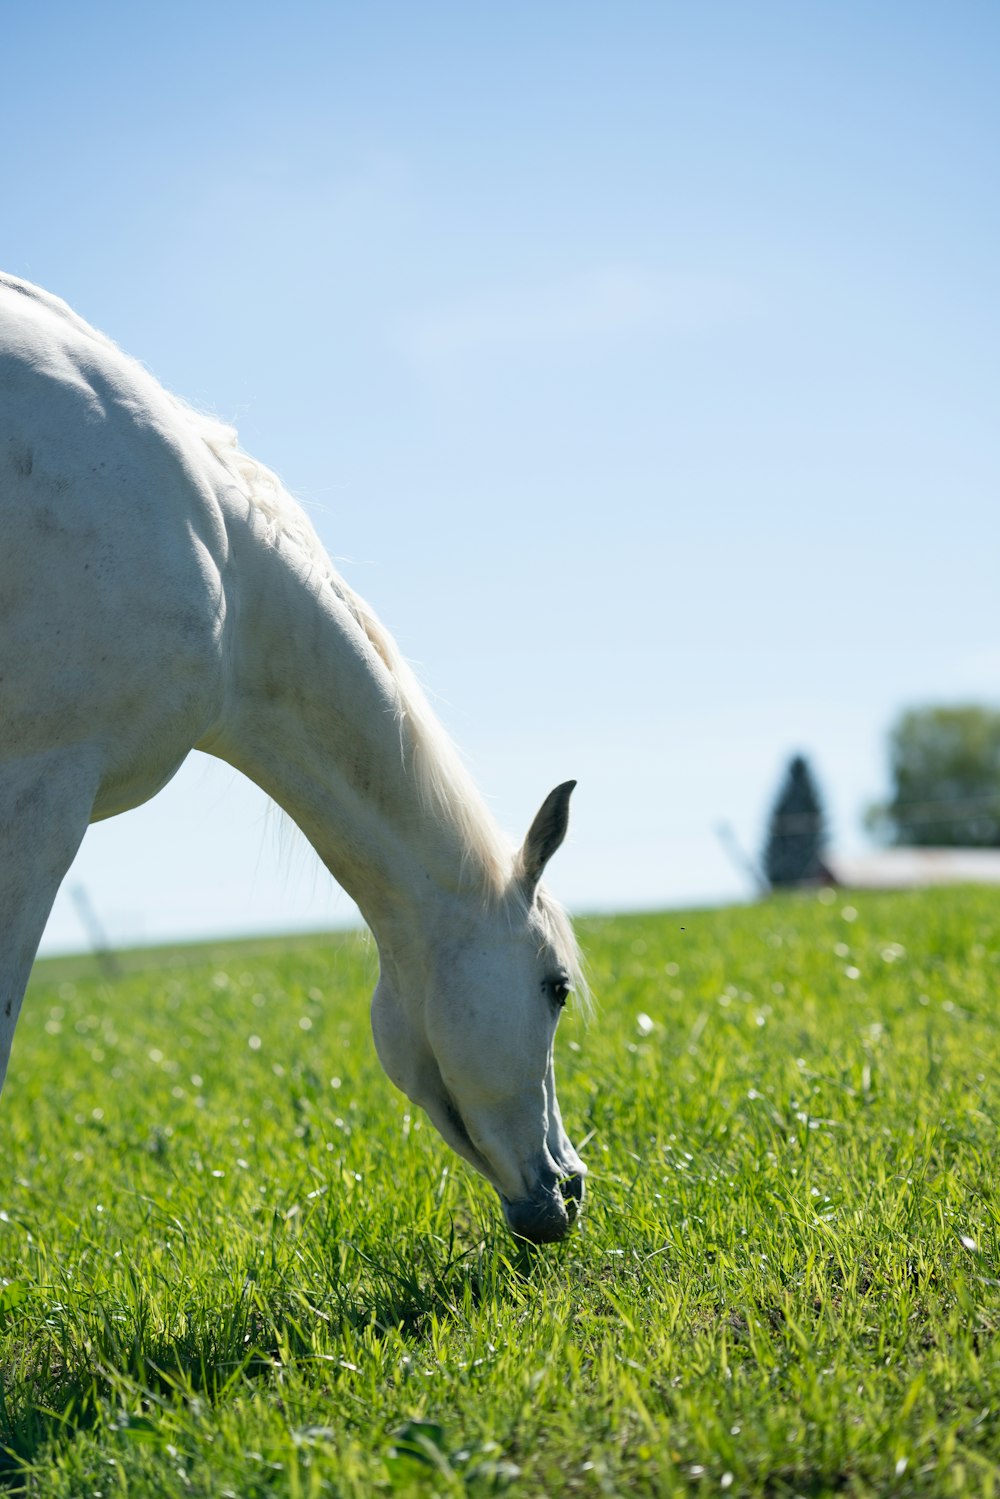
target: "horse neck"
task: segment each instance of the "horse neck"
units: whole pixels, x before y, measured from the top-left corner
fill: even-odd
[[[398,691],[393,677],[337,587],[292,546],[263,539],[261,518],[251,515],[228,526],[232,551],[226,574],[227,681],[225,710],[213,733],[200,746],[235,765],[254,780],[295,820],[339,884],[353,897],[379,941],[410,942],[435,902],[449,905],[488,882],[488,870],[479,870],[456,818],[427,812],[416,790],[410,760],[401,743]]]

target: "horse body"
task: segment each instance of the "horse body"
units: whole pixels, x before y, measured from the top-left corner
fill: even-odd
[[[129,809],[156,794],[194,747],[218,755],[254,779],[292,816],[373,928],[381,963],[371,1016],[378,1054],[393,1081],[427,1112],[445,1139],[494,1184],[513,1230],[537,1241],[561,1238],[575,1215],[585,1170],[561,1126],[551,1059],[557,1014],[579,965],[569,925],[540,882],[542,869],[564,836],[571,782],[551,793],[517,854],[499,835],[391,639],[365,604],[337,576],[308,521],[270,473],[238,451],[234,434],[189,409],[56,298],[14,278],[0,277],[0,927],[0,1085],[30,968],[56,891],[90,822]]]

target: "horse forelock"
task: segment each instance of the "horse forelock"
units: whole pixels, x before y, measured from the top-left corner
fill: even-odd
[[[570,985],[579,1007],[584,1015],[589,1018],[593,1011],[593,1000],[582,957],[570,917],[563,907],[542,884],[535,893],[535,906],[541,918],[547,940],[566,965],[570,980]]]

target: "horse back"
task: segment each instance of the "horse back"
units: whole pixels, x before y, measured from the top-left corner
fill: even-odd
[[[151,376],[56,299],[12,278],[0,277],[0,600],[0,760],[13,760],[76,744],[99,747],[104,769],[95,816],[122,809],[156,790],[212,722],[223,690],[227,537],[211,455],[183,418],[183,410]]]

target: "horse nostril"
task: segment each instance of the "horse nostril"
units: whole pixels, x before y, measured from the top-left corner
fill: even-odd
[[[584,1182],[582,1174],[574,1173],[573,1175],[563,1178],[559,1184],[563,1199],[568,1205],[571,1201],[578,1206],[582,1204],[584,1196]]]
[[[584,1182],[581,1174],[575,1173],[560,1180],[559,1187],[570,1224],[574,1224],[578,1217],[582,1206],[584,1194]]]

